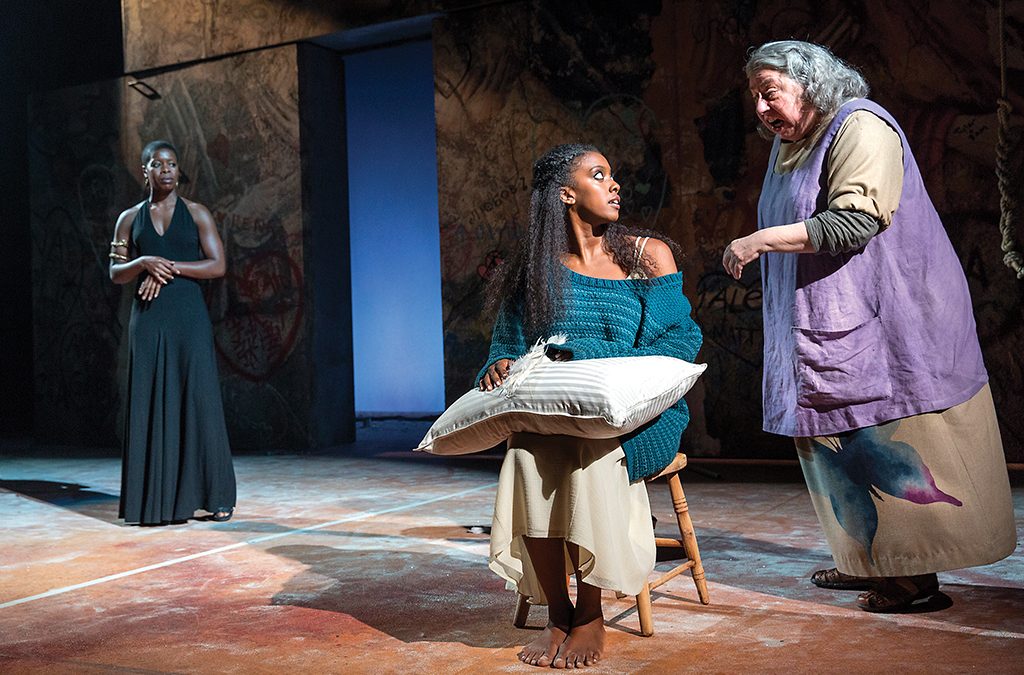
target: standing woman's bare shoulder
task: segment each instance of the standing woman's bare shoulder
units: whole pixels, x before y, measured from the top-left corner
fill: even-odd
[[[119,216],[117,220],[118,224],[124,221],[132,221],[137,215],[141,209],[148,203],[145,200],[124,210]]]
[[[190,214],[195,222],[199,225],[212,225],[214,222],[212,214],[208,208],[201,203],[189,200],[179,196],[188,209]]]
[[[146,202],[143,201],[123,211],[116,220],[115,229],[114,241],[125,240],[129,238],[131,225],[141,209],[145,206]]]
[[[677,265],[672,250],[668,244],[661,240],[653,237],[648,240],[644,250],[644,254],[650,262],[655,276],[664,276],[678,272]]]

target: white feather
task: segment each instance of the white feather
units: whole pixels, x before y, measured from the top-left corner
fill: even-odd
[[[511,399],[530,373],[538,366],[546,361],[546,345],[557,345],[564,344],[568,339],[565,334],[557,334],[546,339],[538,339],[537,343],[533,346],[521,357],[514,362],[501,386],[505,397]]]

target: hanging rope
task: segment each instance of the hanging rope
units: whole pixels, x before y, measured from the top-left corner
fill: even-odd
[[[997,114],[998,120],[996,171],[1000,196],[1000,217],[999,226],[1002,236],[1001,249],[1004,253],[1003,263],[1016,272],[1017,279],[1024,279],[1024,260],[1015,241],[1015,224],[1017,212],[1017,200],[1012,190],[1009,164],[1011,148],[1010,135],[1010,116],[1013,108],[1007,97],[1006,70],[1006,42],[1004,26],[1004,0],[999,0],[998,13],[1001,88]]]

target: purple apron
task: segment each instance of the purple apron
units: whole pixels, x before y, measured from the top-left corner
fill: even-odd
[[[831,143],[846,117],[855,110],[869,110],[897,130],[904,150],[904,182],[900,203],[890,226],[860,250],[841,255],[770,253],[761,257],[765,335],[764,428],[770,432],[797,437],[798,454],[816,512],[839,570],[857,576],[906,576],[984,564],[1009,556],[1016,544],[1013,510],[999,431],[978,341],[966,280],[958,260],[925,189],[905,136],[888,113],[868,100],[856,100],[843,105],[804,165],[787,175],[773,172],[780,143],[776,138],[759,205],[759,228],[802,221],[827,207],[824,163]]]
[[[846,117],[855,110],[868,110],[887,122],[899,134],[904,150],[904,182],[900,204],[889,227],[873,238],[864,248],[842,255],[770,253],[761,256],[764,318],[764,430],[793,437],[838,433],[920,413],[944,409],[969,400],[987,381],[966,281],[959,262],[930,199],[903,132],[888,113],[870,100],[858,99],[843,105],[804,165],[788,174],[776,174],[774,168],[781,140],[775,139],[758,207],[759,228],[800,222],[827,208],[824,163],[831,143]]]

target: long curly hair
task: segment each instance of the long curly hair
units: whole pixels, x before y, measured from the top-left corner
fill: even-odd
[[[562,315],[570,300],[570,288],[563,258],[568,252],[568,206],[560,198],[561,187],[574,187],[573,174],[585,154],[599,151],[594,145],[573,143],[555,146],[534,162],[528,229],[513,255],[496,269],[487,290],[485,308],[491,314],[505,307],[521,318],[528,341],[547,336],[546,332]],[[681,254],[677,244],[659,233],[641,228],[629,228],[617,223],[609,223],[602,238],[603,248],[626,273],[633,271],[635,259],[634,241],[637,236],[651,236],[666,242],[677,256]],[[654,271],[651,259],[645,254],[638,263],[644,274],[652,276]]]

